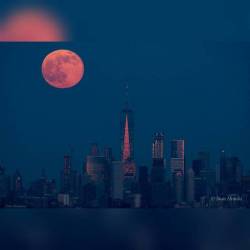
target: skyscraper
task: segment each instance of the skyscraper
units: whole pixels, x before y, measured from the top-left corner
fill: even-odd
[[[165,170],[164,167],[164,134],[162,133],[155,133],[153,137],[152,150],[152,161],[151,180],[153,182],[164,182],[165,173],[164,170]]]
[[[189,204],[192,204],[194,202],[195,194],[195,187],[194,176],[194,172],[192,168],[189,168],[187,172],[187,176],[186,191],[186,199]]]
[[[69,155],[65,155],[64,158],[64,166],[62,171],[61,172],[61,180],[60,185],[61,183],[60,190],[63,193],[69,193],[71,190],[70,186],[71,178],[70,174],[71,170],[71,157]]]
[[[144,207],[148,207],[150,203],[150,186],[148,172],[148,167],[146,166],[141,166],[139,167],[138,184],[139,192],[141,195],[141,206]]]
[[[61,183],[60,192],[63,193],[71,194],[75,195],[76,193],[76,187],[77,179],[76,181],[77,176],[77,172],[76,171],[72,169],[71,162],[71,156],[69,155],[65,155],[64,158],[64,166],[62,171],[61,172]]]
[[[177,172],[182,174],[183,175],[184,175],[185,161],[184,143],[184,140],[180,140],[180,139],[178,140],[172,140],[171,143],[171,160],[170,158],[171,164],[171,169],[172,173],[176,173]]]
[[[12,183],[12,189],[14,193],[15,196],[21,195],[23,192],[23,184],[22,177],[19,171],[20,170],[16,170],[16,171],[13,176]]]
[[[121,126],[121,160],[124,161],[129,160],[133,160],[134,158],[134,123],[133,110],[129,108],[128,97],[128,88],[126,85],[126,100],[125,105],[121,113],[121,122],[120,120]]]
[[[215,174],[214,170],[210,168],[210,154],[207,152],[199,152],[197,157],[192,161],[192,168],[194,173],[195,191],[195,200],[199,202],[202,197],[209,195],[215,191],[214,189],[215,181]]]
[[[121,118],[120,122],[121,128],[121,160],[123,164],[124,178],[125,185],[125,189],[130,189],[133,185],[131,184],[135,181],[136,171],[136,166],[134,160],[134,121],[133,112],[131,108],[130,110],[128,99],[128,86],[126,86],[126,91],[125,93],[126,97],[125,106],[122,111],[121,114]],[[126,194],[127,193],[131,194],[131,190],[126,190]]]
[[[165,181],[165,168],[164,147],[164,135],[161,131],[160,133],[155,133],[153,137],[152,150],[152,159],[151,180],[151,205],[154,207],[163,207],[167,204],[168,196],[168,186],[166,182]]]
[[[153,138],[152,149],[152,158],[155,159],[164,159],[164,134],[160,132],[161,133],[155,133]]]
[[[175,172],[174,175],[174,186],[175,200],[177,204],[179,204],[183,202],[183,187],[184,181],[183,176],[181,172]]]
[[[112,182],[112,192],[113,206],[121,206],[123,198],[124,193],[123,180],[124,182],[123,165],[120,161],[113,161],[112,164],[112,176],[111,174]]]
[[[131,206],[132,202],[134,198],[136,175],[136,166],[134,160],[134,121],[133,110],[129,107],[128,96],[128,86],[126,86],[125,92],[126,98],[125,105],[123,109],[122,109],[120,122],[121,132],[121,161],[123,165],[124,181],[123,179],[124,195],[124,200],[126,204],[126,206]]]
[[[85,188],[89,186],[91,189],[87,192],[91,193],[90,198],[92,198],[86,201],[91,206],[95,206],[99,207],[102,206],[106,207],[110,193],[110,171],[108,162],[105,157],[98,154],[97,154],[99,151],[97,145],[95,147],[94,154],[92,149],[91,151],[91,155],[88,155],[86,161],[86,173],[89,179],[89,183],[85,186]],[[93,149],[93,145],[92,148]]]
[[[239,193],[242,175],[242,165],[240,159],[237,157],[228,157],[226,156],[224,150],[221,154],[220,163],[220,181],[222,194],[226,194]]]
[[[184,194],[183,196],[184,190],[183,188],[184,186],[185,157],[184,146],[184,141],[185,140],[177,139],[171,141],[171,157],[170,162],[173,181],[175,193],[175,198],[177,203],[181,203],[183,200]]]
[[[107,161],[110,162],[113,160],[113,156],[112,149],[111,147],[105,147],[104,150],[104,156]]]
[[[206,171],[210,169],[210,154],[207,152],[199,152],[197,158],[193,160],[192,167],[195,175],[198,176],[202,173],[200,172],[206,170]]]
[[[108,178],[107,169],[107,162],[104,156],[94,156],[88,155],[90,156],[87,156],[86,166],[86,170],[88,175],[93,182],[101,182]]]
[[[6,175],[5,170],[5,168],[4,167],[0,165],[0,207],[5,205],[5,201],[9,194],[10,190],[10,179],[8,175]]]

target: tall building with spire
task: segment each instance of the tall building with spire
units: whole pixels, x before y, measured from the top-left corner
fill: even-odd
[[[136,167],[134,160],[134,123],[133,110],[129,107],[128,94],[128,86],[126,85],[125,91],[126,99],[124,108],[122,109],[120,122],[121,132],[120,131],[121,139],[121,160],[123,168],[123,185],[124,203],[128,206],[132,206],[135,195]]]
[[[126,94],[126,99],[124,108],[122,109],[121,116],[121,159],[122,161],[133,160],[134,158],[134,117],[133,110],[129,107],[128,94],[128,87],[126,84],[125,96]]]

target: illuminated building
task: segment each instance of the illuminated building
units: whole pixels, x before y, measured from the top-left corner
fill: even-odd
[[[153,138],[152,149],[152,161],[153,161],[152,165],[151,176],[151,180],[153,183],[158,182],[164,182],[165,178],[165,171],[164,160],[165,162],[164,155],[164,134],[162,133],[155,133]]]
[[[185,162],[184,145],[184,140],[172,140],[171,143],[171,157],[170,161],[171,167],[171,172],[173,173],[177,173],[177,172],[182,174],[183,176],[184,174]]]
[[[152,158],[155,159],[164,159],[164,134],[162,133],[155,133],[154,136],[152,146]]]
[[[171,146],[170,165],[173,179],[173,183],[175,196],[176,203],[179,204],[183,201],[184,195],[183,196],[184,190],[184,181],[185,161],[184,144],[184,140],[178,139],[176,139],[171,141]]]
[[[133,113],[132,109],[129,108],[128,100],[127,98],[125,105],[125,106],[121,113],[121,159],[122,161],[133,160],[134,158],[134,120]],[[128,95],[127,92],[128,88],[126,86],[126,95]]]
[[[96,182],[104,181],[107,176],[107,162],[104,156],[87,156],[86,166],[86,170],[89,177],[90,177],[91,181]]]
[[[133,113],[132,109],[129,108],[128,99],[128,86],[126,86],[126,99],[125,106],[121,113],[121,160],[123,163],[125,190],[126,193],[131,193],[130,189],[132,184],[135,180],[136,172],[136,166],[134,162],[134,122]]]
[[[168,197],[169,192],[168,190],[168,186],[165,180],[165,168],[164,147],[164,134],[162,133],[155,133],[153,137],[152,150],[152,159],[151,180],[151,205],[154,207],[163,207],[166,205]]]

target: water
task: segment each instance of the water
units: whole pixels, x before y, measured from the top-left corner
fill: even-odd
[[[49,250],[61,249],[114,249],[118,250],[125,249],[143,250],[160,249],[166,249],[217,250],[250,249],[250,210],[244,209],[178,209],[159,210],[157,209],[139,210],[127,209],[2,209],[0,212],[0,249],[15,249],[19,250],[34,249],[38,250],[43,249]]]

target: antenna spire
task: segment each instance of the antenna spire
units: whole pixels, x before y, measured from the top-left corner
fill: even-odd
[[[129,90],[128,83],[126,83],[125,86],[125,105],[127,109],[129,105]]]

